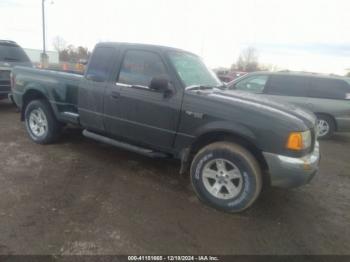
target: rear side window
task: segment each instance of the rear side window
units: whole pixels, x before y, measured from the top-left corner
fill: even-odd
[[[167,75],[167,71],[163,63],[161,58],[158,54],[147,51],[143,51],[134,50],[126,52],[119,76],[118,82],[131,85],[135,85],[144,86],[148,87],[152,79],[152,78]]]
[[[5,45],[0,45],[0,61],[17,62],[29,62],[29,59],[25,52],[24,53],[23,49],[18,46],[3,44]]]
[[[114,61],[114,55],[115,51],[113,48],[109,47],[97,47],[94,51],[90,61],[86,75],[89,77],[93,77],[94,79],[98,79],[99,82],[103,82],[107,80]]]
[[[338,79],[316,78],[312,78],[310,81],[309,92],[308,90],[309,96],[310,97],[320,98],[333,99],[347,99],[347,95],[348,97],[350,93],[350,86],[345,81]]]
[[[295,96],[302,97],[306,97],[307,95],[307,80],[305,77],[299,76],[295,76],[275,75],[271,75],[267,85],[267,93],[269,94],[276,95]]]
[[[256,75],[258,76],[254,76],[248,77],[242,80],[235,84],[235,89],[237,90],[241,90],[254,93],[262,93],[264,90],[268,77],[267,75]]]

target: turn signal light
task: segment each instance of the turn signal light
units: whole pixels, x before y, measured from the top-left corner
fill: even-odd
[[[287,143],[287,148],[293,150],[302,150],[303,148],[303,143],[302,134],[299,132],[294,132],[290,133]]]
[[[308,131],[300,132],[291,132],[288,138],[287,144],[286,147],[291,150],[296,150],[298,151],[306,149],[310,147],[312,143],[312,138],[310,130],[306,130]]]

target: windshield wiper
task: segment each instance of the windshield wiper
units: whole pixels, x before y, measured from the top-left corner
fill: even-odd
[[[204,90],[213,89],[216,87],[201,85],[192,85],[185,88],[186,91],[195,90]]]
[[[206,90],[215,89],[224,90],[228,87],[224,84],[222,85],[217,86],[213,86],[197,85],[192,85],[185,88],[186,91],[191,90]]]

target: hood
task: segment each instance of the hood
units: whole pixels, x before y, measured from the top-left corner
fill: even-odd
[[[231,90],[221,90],[219,91],[214,91],[209,95],[220,99],[232,101],[232,102],[245,104],[250,106],[255,107],[260,110],[268,110],[273,112],[284,116],[284,117],[297,119],[304,122],[308,128],[313,128],[316,122],[316,118],[314,114],[308,110],[302,109],[294,105],[288,103],[284,104],[266,98],[260,95],[257,95],[241,91]]]

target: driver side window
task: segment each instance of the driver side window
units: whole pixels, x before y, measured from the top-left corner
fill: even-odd
[[[263,93],[268,77],[267,75],[257,75],[259,76],[254,76],[248,77],[239,82],[235,85],[235,89],[249,92],[254,93]]]
[[[140,86],[149,87],[151,80],[155,77],[166,76],[168,75],[165,67],[159,55],[155,53],[147,51],[139,51],[134,50],[126,52],[120,72],[118,82],[121,83],[136,86]]]

